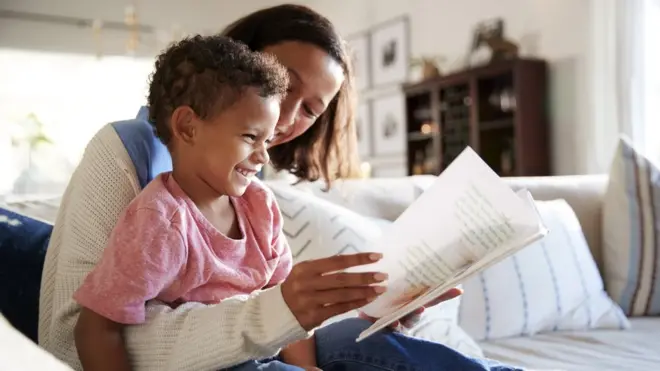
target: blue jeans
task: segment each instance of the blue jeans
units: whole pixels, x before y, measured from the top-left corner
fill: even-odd
[[[382,331],[373,335],[359,343],[354,342],[359,334],[371,324],[367,321],[360,319],[348,319],[327,326],[316,331],[317,361],[318,367],[325,371],[482,371],[486,370],[495,371],[510,371],[523,369],[504,365],[491,360],[470,358],[443,345],[414,338],[399,333],[388,331]],[[276,358],[271,360],[251,361],[242,364],[229,369],[233,371],[300,371],[301,368],[285,364]]]

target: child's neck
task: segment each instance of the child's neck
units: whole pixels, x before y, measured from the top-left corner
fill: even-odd
[[[201,179],[194,174],[183,172],[178,172],[175,170],[171,174],[182,190],[193,202],[211,225],[212,225],[222,234],[232,239],[240,239],[242,235],[235,211],[228,196],[219,194]]]
[[[193,174],[189,172],[176,171],[176,169],[172,171],[172,175],[179,186],[182,190],[204,214],[210,212],[217,215],[225,213],[228,209],[232,209],[228,196],[220,194],[212,188],[201,179]]]

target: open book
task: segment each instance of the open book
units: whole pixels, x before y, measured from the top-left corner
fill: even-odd
[[[361,309],[366,314],[379,319],[360,335],[356,341],[362,340],[438,297],[461,282],[544,237],[548,233],[537,211],[530,193],[525,190],[515,192],[501,180],[498,176],[469,146],[453,161],[424,193],[408,208],[374,244],[370,250],[385,252],[383,259],[375,264],[358,269],[389,273],[387,291],[374,301]]]

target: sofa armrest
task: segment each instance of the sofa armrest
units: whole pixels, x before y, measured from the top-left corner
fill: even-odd
[[[0,347],[0,370],[10,370],[35,371],[39,370],[60,371],[72,371],[72,369],[41,348],[10,325],[8,321],[0,314]]]

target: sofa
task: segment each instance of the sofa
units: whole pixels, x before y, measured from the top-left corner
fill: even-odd
[[[597,328],[578,331],[561,331],[539,332],[529,336],[508,336],[478,341],[464,340],[470,337],[462,333],[460,343],[447,343],[467,352],[538,370],[660,370],[660,317],[638,317],[628,318],[629,324],[620,328]],[[337,184],[327,192],[318,184],[300,184],[293,186],[284,180],[266,182],[276,192],[284,214],[292,218],[293,214],[286,203],[291,200],[282,191],[301,192],[339,209],[357,214],[372,222],[369,233],[376,237],[379,228],[386,229],[436,178],[428,175],[403,178],[348,180]],[[603,236],[601,212],[601,205],[608,182],[607,175],[525,178],[508,178],[504,180],[514,189],[527,188],[537,200],[564,199],[575,212],[594,261],[600,269],[603,265]],[[37,215],[40,221],[51,222],[56,218],[57,201],[31,201],[24,199],[5,199],[5,204],[15,212],[25,215]],[[439,335],[439,327],[428,326],[423,329],[418,329],[412,334],[438,341],[451,331]],[[455,318],[464,312],[458,308],[466,303],[448,303],[445,308],[454,305],[453,320],[458,324],[470,322],[471,318]],[[18,347],[24,346],[23,342],[6,342],[3,346],[6,356],[13,353],[6,345]],[[21,298],[33,302],[38,292],[21,292]],[[287,237],[293,240],[304,232],[299,227],[297,231],[288,230]],[[298,251],[297,259],[314,258],[308,249],[303,252]],[[18,283],[1,282],[2,290]],[[0,303],[0,310],[5,311],[10,302]],[[360,228],[353,222],[352,227]],[[333,232],[336,237],[341,232]],[[37,320],[28,317],[27,321]],[[465,296],[471,293],[466,290]]]
[[[627,319],[628,324],[618,328],[597,327],[584,330],[539,332],[529,336],[509,336],[475,342],[479,349],[443,337],[431,336],[430,340],[441,341],[473,355],[496,359],[508,363],[539,370],[660,370],[660,316],[635,316]],[[608,183],[608,175],[594,175],[504,178],[505,182],[513,189],[528,189],[537,201],[564,199],[576,215],[594,261],[600,273],[604,264],[603,256],[602,204]],[[297,187],[329,202],[349,209],[372,220],[384,228],[409,206],[435,180],[434,176],[414,176],[409,178],[356,180],[345,181],[335,185],[328,193],[319,185],[302,184]],[[278,198],[282,208],[286,213],[291,194]],[[286,184],[270,182],[277,194],[286,188]],[[301,234],[295,227],[289,235],[292,245],[296,244],[295,233]],[[459,318],[458,325],[470,323],[470,318]],[[325,239],[326,245],[330,239],[334,231],[330,231]],[[354,226],[360,223],[354,219],[349,224]],[[466,291],[464,298],[473,293]],[[444,331],[436,327],[435,332]],[[428,337],[428,333],[418,335]]]

